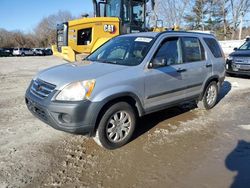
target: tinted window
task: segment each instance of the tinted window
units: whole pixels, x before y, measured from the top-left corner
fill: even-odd
[[[205,60],[204,49],[200,42],[198,38],[192,37],[184,37],[182,38],[183,50],[183,62],[192,62]]]
[[[218,58],[222,57],[222,53],[219,46],[217,41],[215,39],[211,38],[204,38],[204,40],[207,45],[214,56],[214,57]]]
[[[154,67],[163,66],[164,66],[181,63],[180,54],[180,39],[176,37],[172,38],[169,38],[162,42],[162,43],[156,53],[152,61]]]

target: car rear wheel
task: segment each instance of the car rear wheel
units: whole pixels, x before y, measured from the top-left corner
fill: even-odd
[[[212,82],[207,86],[203,95],[203,96],[202,100],[197,103],[198,107],[204,109],[208,110],[214,107],[216,104],[218,96],[218,87],[216,82],[214,81]]]
[[[107,149],[115,149],[120,147],[124,145],[129,142],[132,136],[135,129],[136,119],[136,117],[134,109],[128,103],[124,102],[120,102],[111,106],[104,112],[103,116],[102,116],[95,135],[94,137],[94,141],[99,145]]]
[[[22,53],[21,56],[24,57],[25,55],[25,53]]]

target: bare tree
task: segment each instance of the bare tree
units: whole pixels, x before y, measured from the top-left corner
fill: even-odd
[[[17,45],[17,46],[22,47],[24,47],[26,43],[26,39],[23,33],[19,31],[18,31],[13,34],[13,38],[15,42]]]
[[[73,17],[70,12],[66,11],[59,11],[58,13],[50,15],[50,16],[43,18],[34,30],[34,31],[35,32],[26,34],[20,31],[9,31],[0,28],[0,48],[3,47],[31,47],[29,48],[36,47],[47,47],[56,41],[56,28],[57,24],[73,19]]]
[[[167,0],[161,1],[159,0],[155,3],[157,4],[157,8],[156,10],[161,17],[163,17],[164,21],[166,21],[166,25],[169,27],[171,27],[174,25],[178,25],[178,26],[182,25],[186,11],[188,8],[191,1],[192,0],[175,1],[177,0]]]
[[[227,40],[228,28],[229,23],[228,22],[228,16],[229,4],[229,0],[218,0],[220,6],[222,11],[223,19],[223,36],[224,40]]]
[[[56,42],[56,25],[70,20],[74,18],[69,11],[60,11],[56,14],[54,14],[47,17],[43,18],[34,30],[35,33],[38,40],[38,44],[37,45],[41,47],[47,47],[52,44]]]
[[[231,39],[235,39],[235,35],[238,27],[240,23],[240,17],[243,16],[243,18],[246,14],[248,10],[249,12],[250,6],[250,0],[230,0],[231,7],[232,21],[232,32]]]

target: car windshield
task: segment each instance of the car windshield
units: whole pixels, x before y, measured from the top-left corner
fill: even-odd
[[[118,65],[134,66],[140,64],[146,55],[151,45],[153,40],[152,39],[154,38],[146,37],[117,37],[113,39],[112,39],[106,43],[86,58],[86,60],[95,61],[97,61],[103,63],[120,64]]]
[[[238,48],[238,50],[250,50],[250,41],[246,41],[243,45]]]

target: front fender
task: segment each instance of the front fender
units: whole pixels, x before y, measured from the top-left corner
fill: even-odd
[[[143,105],[143,95],[139,93],[136,89],[130,86],[117,86],[109,88],[108,88],[99,92],[94,96],[91,99],[91,101],[96,102],[104,101],[103,103],[104,105],[108,103],[108,102],[118,98],[125,97],[132,97],[136,102],[136,106],[139,112],[140,117],[141,116],[144,114]]]

